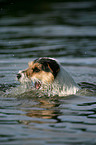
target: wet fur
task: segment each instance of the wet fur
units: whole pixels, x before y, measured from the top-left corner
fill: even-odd
[[[18,80],[22,83],[34,81],[40,81],[42,83],[42,87],[40,89],[44,90],[44,91],[54,95],[64,96],[65,95],[75,94],[79,89],[78,85],[76,84],[72,78],[64,69],[55,59],[51,58],[47,58],[43,57],[45,58],[41,58],[34,60],[36,61],[30,62],[28,63],[29,67],[25,70],[18,72],[23,76]]]

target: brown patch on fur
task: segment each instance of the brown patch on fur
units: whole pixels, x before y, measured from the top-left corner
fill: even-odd
[[[28,66],[30,67],[25,70],[24,71],[25,75],[30,79],[34,79],[32,80],[37,79],[44,83],[44,84],[48,83],[49,84],[53,82],[54,78],[53,74],[50,72],[46,72],[43,70],[42,69],[42,64],[38,63],[31,62],[27,64],[30,65]],[[39,70],[36,72],[35,69]]]
[[[60,67],[59,69],[55,72],[59,72],[60,71]]]
[[[34,63],[34,65],[32,67],[33,71],[36,67],[37,68],[41,70],[42,68],[42,64],[38,63]]]
[[[53,71],[48,63],[47,62],[48,67],[53,74]]]
[[[34,61],[30,62],[28,62],[28,66],[31,67],[32,67],[32,66],[34,63]]]

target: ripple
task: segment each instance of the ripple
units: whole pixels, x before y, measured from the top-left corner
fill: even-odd
[[[36,3],[36,8],[40,8],[34,12],[35,6],[33,2],[32,3],[33,8],[24,1],[23,2],[23,6],[21,1],[17,1],[9,4],[5,2],[3,3],[0,2],[1,6],[0,31],[1,35],[0,36],[0,97],[0,141],[2,145],[13,144],[37,144],[41,145],[46,144],[46,145],[59,144],[70,144],[74,145],[87,144],[96,144],[96,5],[95,1],[91,0],[92,1],[76,2],[56,2],[46,3],[44,2],[42,6]],[[40,96],[38,92],[32,90],[28,92],[25,88],[18,89],[19,83],[15,80],[17,72],[24,69],[28,67],[28,62],[43,56],[47,56],[56,58],[72,76],[76,82],[80,85],[82,89],[74,97],[73,95],[65,97],[60,98],[57,96],[52,96],[48,97],[47,95]],[[7,96],[9,92],[11,95]],[[42,9],[42,12],[39,10]]]

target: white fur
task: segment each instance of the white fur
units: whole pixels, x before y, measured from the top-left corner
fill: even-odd
[[[60,65],[60,70],[52,85],[53,89],[52,91],[54,94],[54,95],[58,94],[56,95],[62,96],[74,94],[80,89],[78,85],[77,85],[73,79],[69,74],[70,73],[66,72],[64,68]]]
[[[27,78],[28,77],[24,75],[23,71],[21,71],[17,72],[21,74],[21,78],[19,80],[21,84],[22,82],[22,84],[30,82],[31,81]]]
[[[54,59],[52,60],[54,60],[59,64],[60,68],[60,70],[57,75],[55,79],[52,84],[42,84],[40,90],[43,90],[46,94],[47,92],[49,96],[52,95],[64,96],[74,94],[80,89],[78,85],[77,85],[73,79],[69,74],[70,73],[66,72],[64,68]],[[37,78],[32,78],[32,81],[27,78],[24,74],[23,71],[19,71],[19,72],[22,76],[19,80],[20,82],[24,84],[25,83],[29,84],[31,83],[31,86],[33,81],[34,84],[34,82],[36,79]]]

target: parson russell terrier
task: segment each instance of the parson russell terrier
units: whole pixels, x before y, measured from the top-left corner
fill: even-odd
[[[39,90],[48,91],[52,93],[50,94],[61,96],[69,95],[74,94],[80,89],[78,85],[77,85],[73,79],[56,60],[52,58],[46,57],[42,57],[40,58],[28,63],[29,67],[26,69],[18,72],[20,73],[17,74],[17,78],[20,83],[24,83],[24,84],[28,83],[33,84],[33,87]]]

